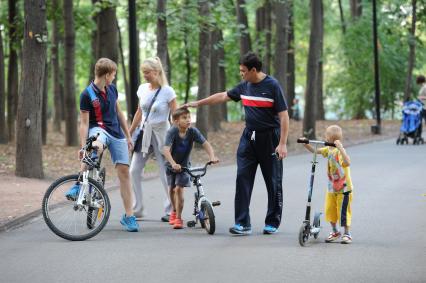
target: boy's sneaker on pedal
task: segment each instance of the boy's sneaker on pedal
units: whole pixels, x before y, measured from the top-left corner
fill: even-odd
[[[239,224],[235,224],[234,226],[229,229],[229,231],[231,234],[238,235],[248,235],[252,233],[251,227],[245,227]]]
[[[352,238],[350,234],[344,234],[341,241],[342,244],[348,244],[352,243]]]
[[[329,243],[332,242],[336,241],[337,240],[341,237],[341,233],[339,232],[330,232],[329,236],[326,238],[325,242]]]
[[[270,225],[266,225],[263,230],[263,234],[275,234],[278,230],[279,229],[275,227]]]
[[[127,231],[132,232],[138,232],[139,228],[139,226],[137,222],[136,221],[136,217],[134,216],[133,215],[128,217],[124,214],[121,219],[120,222]]]
[[[174,222],[173,229],[183,229],[183,220],[178,218],[176,218]]]
[[[169,225],[174,225],[176,218],[176,212],[171,212],[170,216],[169,217]]]
[[[68,200],[75,201],[78,197],[81,185],[76,183],[76,184],[71,187],[66,193],[65,196]]]

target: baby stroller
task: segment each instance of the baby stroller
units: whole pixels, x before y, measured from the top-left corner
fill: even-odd
[[[398,145],[408,144],[408,138],[413,138],[413,144],[424,144],[424,140],[422,137],[422,117],[423,105],[418,101],[408,101],[404,103],[402,113],[403,117],[402,124],[400,128],[400,133],[398,138],[395,143]]]

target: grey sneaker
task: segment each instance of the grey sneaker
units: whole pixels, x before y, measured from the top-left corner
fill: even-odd
[[[147,214],[144,212],[134,212],[134,214],[135,218],[139,219],[143,219],[147,217]]]

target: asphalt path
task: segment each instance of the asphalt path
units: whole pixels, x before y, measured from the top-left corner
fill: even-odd
[[[207,195],[211,201],[220,200],[222,205],[214,208],[217,228],[215,235],[209,235],[200,228],[187,228],[174,231],[167,223],[161,223],[163,195],[159,180],[144,181],[145,195],[148,215],[146,220],[139,222],[142,228],[139,233],[124,232],[118,220],[123,210],[118,190],[111,193],[112,207],[110,220],[104,230],[94,238],[83,242],[69,242],[54,235],[39,216],[26,225],[11,231],[0,233],[0,282],[75,282],[79,281],[100,282],[343,282],[426,282],[426,146],[396,146],[394,139],[351,147],[347,149],[352,161],[351,169],[354,186],[352,235],[353,243],[347,246],[337,243],[325,244],[324,240],[330,230],[330,226],[322,221],[323,228],[318,238],[307,247],[300,247],[298,243],[298,231],[304,218],[310,169],[311,154],[291,156],[284,161],[284,204],[283,221],[278,234],[272,235],[262,235],[267,199],[265,186],[259,168],[252,197],[251,210],[253,234],[249,236],[231,236],[228,231],[233,222],[233,218],[236,166],[212,167],[203,179]],[[326,184],[325,159],[319,158],[313,196],[313,211],[322,211]],[[194,188],[188,188],[185,193],[184,221],[191,219]]]

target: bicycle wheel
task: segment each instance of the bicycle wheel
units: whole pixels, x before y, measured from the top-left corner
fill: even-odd
[[[202,217],[200,220],[202,227],[206,230],[208,234],[214,234],[215,230],[215,218],[214,214],[213,209],[210,203],[206,201],[203,201],[201,205],[201,209]]]
[[[97,216],[99,212],[99,208],[93,207],[88,207],[87,214],[87,226],[89,229],[93,229],[95,226],[96,222],[98,218]],[[96,193],[96,192],[94,193],[93,194],[93,198],[96,200],[100,199]]]
[[[44,196],[42,206],[43,217],[48,227],[57,235],[65,239],[73,241],[82,241],[93,237],[99,233],[104,227],[109,219],[110,209],[110,201],[107,194],[102,185],[91,178],[88,181],[89,185],[84,195],[83,205],[77,206],[76,201],[67,200],[65,196],[67,192],[78,180],[78,174],[63,177],[57,180],[49,187]],[[88,221],[89,211],[91,211],[91,217],[90,226]]]

